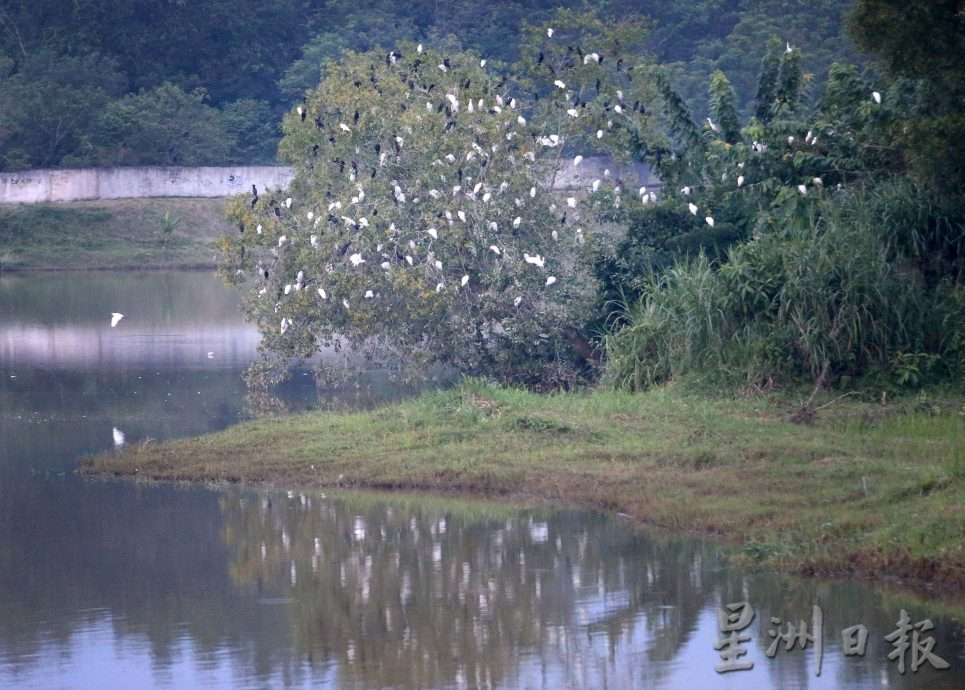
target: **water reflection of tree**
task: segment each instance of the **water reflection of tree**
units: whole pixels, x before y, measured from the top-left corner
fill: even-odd
[[[225,537],[231,556],[231,577],[236,583],[265,595],[292,597],[294,638],[301,653],[318,663],[338,660],[345,682],[364,687],[426,687],[447,684],[489,685],[519,676],[519,660],[533,653],[552,659],[561,667],[593,667],[591,646],[604,639],[607,648],[614,648],[643,621],[647,639],[636,642],[655,661],[671,660],[692,632],[710,593],[704,588],[706,549],[691,543],[656,543],[623,530],[604,519],[565,512],[503,520],[376,501],[361,509],[346,502],[301,495],[253,498],[224,496]]]

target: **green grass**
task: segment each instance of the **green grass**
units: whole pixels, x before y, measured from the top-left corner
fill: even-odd
[[[28,204],[0,206],[0,270],[61,269],[163,268],[196,268],[217,266],[217,251],[214,241],[233,229],[224,216],[225,199],[152,198],[77,202],[53,204]]]
[[[164,480],[238,482],[279,486],[331,486],[458,491],[493,496],[539,499],[592,506],[628,514],[638,523],[716,538],[737,545],[738,559],[808,573],[854,573],[915,579],[959,589],[965,582],[965,490],[965,400],[958,394],[945,394],[924,404],[916,398],[882,404],[845,398],[823,409],[810,427],[787,421],[800,402],[788,395],[759,398],[715,396],[666,387],[635,394],[601,391],[543,396],[470,381],[457,388],[369,412],[320,412],[251,421],[211,435],[161,445],[149,444],[92,459],[81,468],[84,473]]]

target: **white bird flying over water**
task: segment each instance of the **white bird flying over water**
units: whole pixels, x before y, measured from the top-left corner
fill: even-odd
[[[111,314],[111,328],[115,327],[125,315],[116,312]]]

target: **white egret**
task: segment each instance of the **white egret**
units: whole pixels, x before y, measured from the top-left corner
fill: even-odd
[[[579,115],[578,109],[572,108],[567,110],[567,114],[573,118],[577,118]]]
[[[688,208],[691,214],[695,216],[697,215],[698,208],[695,204],[691,203],[688,203]]]
[[[372,290],[366,290],[364,297],[367,299],[372,299],[374,298],[374,294]]]
[[[495,245],[491,245],[490,244],[489,249],[497,255],[501,254],[499,247]]]
[[[115,312],[111,314],[111,328],[116,327],[117,325],[124,316],[124,315],[120,313]]]
[[[495,221],[491,221],[488,225],[489,230],[493,231],[494,232],[498,231],[498,223]]]
[[[547,28],[547,36],[550,38],[552,38],[554,30],[551,28]]]
[[[439,282],[436,287],[436,293],[441,292],[444,288],[444,284],[443,282]]]
[[[514,306],[516,307],[520,306],[519,305],[522,301],[522,297],[516,297],[514,300]]]
[[[346,299],[342,299],[342,304],[346,310],[350,309],[350,305],[349,303]]]
[[[436,229],[434,228],[429,228],[426,232],[434,239],[438,239],[438,233]]]
[[[806,195],[807,191],[806,185],[802,184],[797,186],[797,189],[801,195]]]
[[[872,95],[872,96],[877,105],[881,103],[881,96],[879,92],[873,90]]]
[[[573,197],[568,197],[566,200],[568,207],[573,208],[575,208],[577,204],[577,200]]]
[[[389,270],[391,266],[389,262],[385,261],[380,264],[381,268],[385,270]]]
[[[561,89],[565,89],[566,88],[566,84],[561,80],[558,79],[554,81],[554,85]]]
[[[681,193],[686,196],[688,196],[691,192],[691,188],[688,186],[686,186],[681,189]]]
[[[466,221],[466,214],[461,210],[457,212],[457,215],[462,222],[465,223]]]
[[[573,160],[573,165],[578,167],[583,160],[583,156],[581,155],[577,155]]]
[[[815,186],[819,187],[823,187],[823,181],[821,177],[815,177],[811,179]]]
[[[706,223],[711,227],[714,227],[715,222],[713,217],[709,216],[708,215],[705,219]]]
[[[593,192],[597,192],[599,190],[601,183],[601,179],[597,179],[592,182],[591,188]]]
[[[541,268],[545,265],[545,258],[539,255],[534,256],[530,256],[529,254],[524,252],[524,260],[526,263],[533,264]]]
[[[285,204],[287,209],[290,209],[292,204],[292,197],[291,199],[290,197],[286,199]]]
[[[601,130],[597,130],[596,135],[596,136],[598,139],[602,139],[604,132],[603,134],[603,130],[599,129]]]
[[[413,257],[409,255],[404,256],[405,260],[409,266],[413,266]]]
[[[113,426],[112,431],[114,445],[117,449],[125,445],[125,436],[124,432]]]
[[[514,229],[519,227],[522,221],[521,217],[517,216],[513,221],[512,225]]]
[[[529,193],[531,198],[535,198],[536,194],[536,190],[537,191],[535,186],[531,187],[531,188]]]
[[[322,300],[327,299],[327,295],[326,291],[322,288],[318,288],[318,293]]]
[[[549,286],[555,283],[557,280],[555,276],[548,276],[544,285]]]
[[[353,266],[357,267],[361,264],[366,262],[362,257],[360,253],[356,253],[351,255],[349,259]]]
[[[461,286],[465,287],[468,284],[469,280],[469,275],[464,275],[461,279]]]
[[[434,265],[436,269],[442,271],[443,269],[443,265],[441,261],[442,260],[434,260]]]
[[[744,183],[745,179],[743,175],[739,175],[737,179],[737,185],[738,187],[742,187],[743,183]]]

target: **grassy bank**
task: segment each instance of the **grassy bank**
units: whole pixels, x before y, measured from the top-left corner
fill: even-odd
[[[0,206],[0,270],[112,269],[117,268],[183,268],[212,267],[217,264],[215,239],[233,229],[223,215],[226,199],[150,198]]]
[[[498,495],[522,495],[595,506],[629,515],[634,521],[717,538],[738,545],[739,557],[806,573],[846,573],[920,580],[960,589],[965,585],[965,401],[959,396],[910,399],[885,405],[845,398],[818,412],[809,427],[787,421],[801,402],[787,398],[710,398],[669,388],[632,395],[608,392],[543,396],[471,382],[455,389],[369,412],[345,413],[322,412],[252,421],[212,435],[162,445],[146,444],[92,459],[82,467],[82,473],[133,476],[145,479],[266,483],[278,486],[341,486],[449,490]]]

